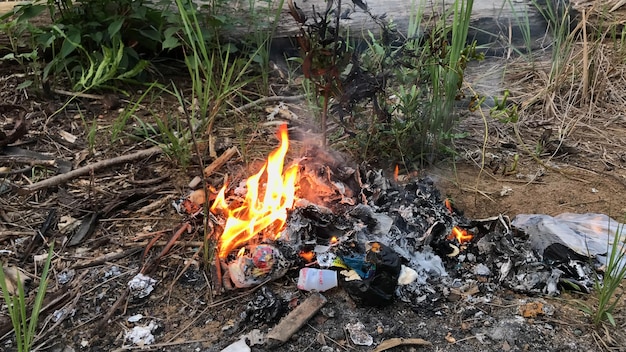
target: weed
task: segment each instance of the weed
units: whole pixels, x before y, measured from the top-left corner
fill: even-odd
[[[51,244],[49,249],[47,258],[45,262],[33,306],[29,316],[27,316],[27,305],[25,291],[18,274],[17,280],[17,291],[13,294],[9,292],[5,279],[5,274],[2,265],[0,265],[0,287],[2,290],[4,300],[7,306],[16,337],[17,349],[18,352],[29,352],[36,336],[36,330],[39,316],[43,303],[48,283],[47,278],[53,253],[53,244]]]
[[[458,116],[454,110],[455,102],[460,96],[466,65],[469,60],[483,58],[476,52],[476,43],[466,44],[472,1],[458,0],[440,19],[430,24],[432,28],[428,32],[422,29],[424,3],[413,1],[408,30],[404,36],[394,31],[390,25],[383,26],[380,39],[370,33],[367,51],[360,56],[363,63],[363,72],[383,72],[373,78],[380,84],[374,103],[375,116],[367,123],[366,128],[357,128],[356,148],[366,152],[361,157],[368,159],[375,154],[382,159],[389,159],[393,162],[401,162],[406,168],[411,169],[433,162],[442,154],[449,153],[452,140],[457,137],[453,132]],[[450,26],[446,20],[452,18]]]
[[[90,154],[94,154],[96,143],[96,139],[98,128],[98,124],[96,118],[90,122],[88,122],[82,110],[79,109],[79,115],[84,126],[86,133],[86,139],[88,146],[88,150]]]
[[[115,142],[120,138],[120,134],[124,129],[128,122],[133,116],[147,95],[151,92],[154,87],[161,87],[156,81],[150,85],[148,87],[142,95],[132,104],[123,111],[114,121],[111,127],[111,143]]]
[[[613,326],[616,326],[616,322],[613,316],[613,311],[621,301],[624,291],[619,291],[623,281],[626,277],[626,249],[624,248],[623,235],[624,225],[617,228],[612,238],[607,241],[607,251],[608,257],[604,269],[604,275],[596,277],[594,287],[598,300],[597,306],[591,306],[582,302],[578,302],[581,306],[581,310],[590,315],[592,321],[595,326],[599,326],[602,322],[607,321]]]
[[[266,0],[264,6],[259,6],[258,1],[250,0],[248,12],[251,19],[250,21],[251,25],[249,38],[246,38],[251,49],[252,61],[260,66],[260,70],[261,80],[258,89],[259,93],[265,95],[269,94],[270,82],[269,83],[270,61],[270,54],[272,39],[276,31],[284,4],[284,0],[278,0],[275,2],[271,0]],[[264,24],[264,18],[271,18],[269,25]]]
[[[199,118],[205,131],[210,132],[217,116],[223,111],[227,102],[236,95],[242,87],[252,80],[246,76],[257,52],[253,53],[247,59],[236,56],[237,48],[231,44],[220,44],[215,28],[213,32],[203,27],[196,7],[193,1],[183,0],[175,0],[178,8],[182,25],[183,45],[186,65],[192,82],[192,100],[197,102],[191,106],[190,116]]]

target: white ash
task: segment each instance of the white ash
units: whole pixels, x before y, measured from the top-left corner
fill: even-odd
[[[475,275],[487,277],[491,275],[491,272],[489,268],[485,264],[481,263],[479,263],[474,267],[473,271]]]
[[[109,270],[105,272],[104,276],[106,277],[104,278],[111,278],[109,277],[119,276],[121,273],[120,269],[117,266],[113,265]]]
[[[130,290],[133,297],[138,298],[143,298],[148,296],[154,289],[154,284],[158,281],[143,274],[139,273],[128,282],[128,286]]]
[[[355,345],[367,346],[371,346],[373,343],[373,337],[367,333],[364,324],[360,322],[354,323],[348,323],[345,327],[349,334],[350,338]]]
[[[67,270],[65,270],[58,274],[57,277],[57,282],[62,285],[63,285],[69,282],[74,278],[75,274],[75,270],[71,269]]]
[[[126,332],[125,336],[125,340],[128,341],[134,345],[140,346],[149,345],[155,342],[155,336],[151,333],[159,327],[153,320],[146,326],[136,326],[132,329]]]
[[[65,307],[60,309],[53,312],[52,317],[53,322],[57,322],[69,316],[73,316],[77,310],[73,309],[69,310]]]

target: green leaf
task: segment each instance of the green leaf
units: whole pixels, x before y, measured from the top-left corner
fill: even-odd
[[[168,36],[170,37],[166,37],[162,44],[162,50],[169,50],[177,47],[181,45],[180,41],[175,37],[173,36]]]
[[[114,21],[109,25],[107,30],[109,35],[109,38],[113,38],[118,35],[119,32],[124,22],[124,18],[119,18]]]
[[[153,29],[150,29],[146,30],[139,30],[139,33],[144,37],[148,39],[150,39],[156,42],[160,42],[161,40],[161,35],[157,30]]]
[[[149,64],[149,61],[145,60],[142,60],[136,64],[132,69],[125,72],[119,75],[117,78],[121,80],[125,79],[129,79],[134,77],[141,73]]]
[[[81,35],[79,31],[74,29],[69,31],[66,35],[59,53],[60,57],[63,58],[67,57],[70,54],[80,45],[81,41]]]
[[[20,6],[15,9],[16,12],[21,13],[18,18],[18,22],[26,21],[37,16],[47,8],[47,6],[42,4],[29,4]]]
[[[222,46],[222,50],[226,53],[231,54],[238,52],[238,49],[235,44],[231,43],[228,43]]]
[[[32,85],[33,81],[31,80],[25,80],[25,81],[19,84],[16,88],[18,90],[24,89],[27,88]]]
[[[170,27],[166,29],[165,30],[163,33],[165,38],[167,38],[175,35],[180,29],[176,27]]]
[[[605,312],[606,317],[610,324],[615,327],[616,325],[615,319],[614,319],[613,315],[609,312]]]

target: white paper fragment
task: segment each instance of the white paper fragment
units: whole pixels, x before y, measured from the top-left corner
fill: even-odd
[[[417,280],[418,276],[419,276],[417,272],[413,269],[402,264],[400,274],[398,278],[398,285],[407,285]]]
[[[250,346],[260,345],[264,344],[266,339],[264,334],[258,329],[253,329],[248,333],[244,335],[242,335],[242,338],[244,338],[249,342]]]
[[[137,322],[143,318],[143,315],[141,314],[135,314],[137,315],[130,316],[127,320],[127,321],[132,323]]]
[[[504,185],[501,190],[500,192],[500,196],[502,197],[510,195],[513,191],[513,189],[511,187]]]
[[[222,352],[249,352],[251,351],[250,347],[246,344],[245,338],[241,338],[241,339],[231,344],[225,348],[220,351]]]
[[[154,284],[158,281],[140,273],[128,282],[128,286],[130,290],[133,297],[139,298],[143,298],[148,296],[154,289]]]
[[[348,331],[350,338],[354,344],[364,346],[371,346],[373,343],[373,337],[366,332],[365,327],[362,322],[358,322],[353,324],[350,323],[346,324],[346,330]]]
[[[149,345],[155,342],[155,338],[152,334],[152,331],[156,329],[159,326],[153,321],[151,321],[148,326],[136,326],[132,329],[126,332],[125,339],[130,342],[134,345],[140,346]]]

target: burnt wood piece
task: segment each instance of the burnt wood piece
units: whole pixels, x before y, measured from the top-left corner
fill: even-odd
[[[294,334],[311,318],[316,314],[327,301],[327,300],[322,294],[315,292],[304,301],[284,318],[271,330],[267,336],[267,343],[268,347],[274,347],[282,344],[288,341],[290,337]]]

